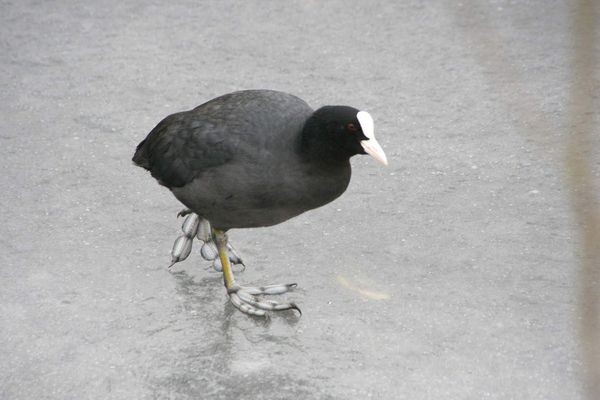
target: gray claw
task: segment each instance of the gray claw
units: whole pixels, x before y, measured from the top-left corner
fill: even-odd
[[[240,264],[244,265],[243,261],[236,251],[232,245],[228,242],[227,244],[228,254],[230,261],[234,264]]]
[[[212,265],[215,271],[222,272],[222,267],[221,262],[218,256],[218,250],[215,242],[211,239],[204,243],[201,249],[201,254],[204,259],[208,261],[213,261]],[[233,247],[228,243],[227,245],[228,251],[228,255],[230,262],[234,265],[242,265],[245,270],[245,265]]]
[[[293,302],[290,302],[289,305],[290,305],[290,309],[292,309],[298,311],[299,315],[302,316],[302,312],[300,308]]]
[[[199,225],[197,233],[197,237],[200,241],[205,242],[212,240],[212,232],[210,224],[208,220],[201,218],[200,217]]]
[[[266,312],[263,310],[257,309],[253,307],[245,302],[241,300],[237,293],[233,292],[234,293],[229,293],[230,299],[233,305],[237,308],[244,313],[251,315],[260,316],[266,316]]]
[[[168,268],[170,268],[175,264],[186,259],[189,255],[191,251],[192,247],[192,239],[184,235],[180,235],[175,241],[171,252],[172,258],[171,263]]]
[[[182,209],[182,210],[178,212],[177,217],[182,217],[192,213],[193,212],[189,209]]]
[[[179,236],[175,241],[171,252],[172,258],[171,263],[168,268],[170,268],[177,263],[183,261],[190,255],[193,239],[197,232],[199,224],[199,218],[197,214],[192,213],[188,208],[179,212],[178,216],[186,216],[181,228],[184,235]]]
[[[286,285],[273,285],[262,287],[248,287],[236,286],[227,291],[233,304],[244,313],[255,315],[265,315],[265,311],[271,311],[296,310],[302,315],[300,308],[293,302],[287,303],[280,303],[275,301],[258,299],[255,295],[260,294],[277,294],[284,293],[297,285],[295,284],[290,284]]]
[[[197,214],[191,213],[185,219],[182,226],[182,232],[188,237],[192,239],[196,236],[199,226],[200,220]]]
[[[292,290],[293,288],[297,287],[297,283],[292,283],[290,284],[281,284],[271,285],[259,287],[241,287],[241,289],[253,295],[273,295],[285,293]]]
[[[201,249],[201,255],[204,259],[208,261],[212,261],[218,258],[218,250],[216,245],[214,241],[210,240],[211,241],[206,241],[203,245]]]
[[[217,272],[222,272],[222,265],[220,259],[221,258],[216,257],[218,258],[214,259],[211,266]],[[235,262],[230,257],[230,262],[232,263],[232,267],[234,267],[237,265],[241,265],[241,268],[237,269],[236,268],[232,268],[234,273],[235,272],[245,271],[246,267],[243,263],[239,262]]]

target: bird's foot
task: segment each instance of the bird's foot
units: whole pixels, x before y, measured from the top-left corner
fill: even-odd
[[[220,260],[216,243],[211,239],[204,242],[201,249],[201,255],[204,259],[208,261],[212,261],[212,268],[218,272],[222,272],[223,270],[222,264]],[[227,252],[230,263],[234,266],[237,265],[241,265],[242,271],[246,268],[241,258],[231,244],[227,243]]]
[[[219,258],[223,266],[223,275],[224,283],[231,301],[234,306],[244,313],[257,316],[267,316],[267,311],[297,310],[301,314],[299,307],[294,302],[282,303],[257,297],[261,295],[270,295],[281,294],[289,291],[297,286],[297,284],[285,284],[256,287],[242,286],[236,283],[232,270],[229,258],[228,238],[226,232],[218,229],[213,229],[213,238],[217,246]]]
[[[247,286],[241,286],[234,283],[227,291],[233,305],[241,311],[249,315],[262,316],[266,316],[268,311],[297,310],[301,316],[302,313],[299,307],[293,302],[286,303],[282,303],[257,297],[257,295],[273,295],[286,293],[296,287],[297,283],[287,284],[281,284],[257,287]]]
[[[199,216],[188,209],[184,209],[179,212],[178,216],[186,216],[182,225],[182,232],[184,233],[175,240],[172,251],[172,261],[169,268],[175,264],[184,260],[188,257],[191,252],[194,236],[202,242],[201,254],[204,259],[208,261],[212,261],[212,267],[215,271],[222,272],[222,266],[218,254],[218,250],[212,234],[211,227],[209,221]],[[244,271],[245,266],[241,258],[231,244],[227,243],[227,247],[229,260],[234,265],[241,265]]]
[[[215,271],[222,272],[222,265],[219,258],[218,249],[212,234],[211,226],[208,220],[199,217],[199,224],[196,236],[203,244],[201,250],[201,256],[208,261],[212,261],[212,266]],[[241,270],[246,270],[243,261],[234,248],[230,243],[227,243],[227,251],[229,260],[234,265],[241,265],[243,269]]]

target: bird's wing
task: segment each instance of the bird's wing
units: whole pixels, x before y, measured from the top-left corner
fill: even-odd
[[[160,183],[168,187],[181,187],[202,175],[206,170],[214,168],[236,159],[249,165],[253,165],[258,161],[264,161],[268,154],[293,149],[293,142],[306,119],[312,113],[312,109],[301,99],[285,93],[267,90],[250,90],[230,93],[214,99],[197,107],[192,110],[168,116],[155,127],[144,141],[139,144],[133,159],[136,164],[149,170]]]
[[[133,160],[138,165],[150,171],[152,175],[163,185],[169,187],[180,187],[190,182],[207,169],[221,165],[231,160],[234,155],[236,146],[235,138],[228,137],[225,129],[209,119],[194,118],[189,111],[171,115],[162,120],[137,147]]]

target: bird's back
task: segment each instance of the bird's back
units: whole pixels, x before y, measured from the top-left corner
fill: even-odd
[[[344,191],[350,178],[349,164],[338,170],[323,170],[302,162],[298,153],[302,128],[313,111],[303,100],[285,93],[265,90],[250,90],[231,93],[212,100],[188,111],[171,115],[160,122],[138,146],[132,161],[148,170],[161,184],[170,188],[177,198],[188,207],[211,221],[214,226],[224,228],[273,225],[332,200]]]
[[[170,115],[161,121],[137,147],[133,160],[135,164],[149,170],[160,183],[170,188],[183,186],[189,183],[207,170],[232,161],[251,161],[256,158],[268,157],[272,151],[289,148],[305,121],[313,111],[303,100],[282,92],[263,90],[249,90],[231,93],[214,99],[191,110]]]

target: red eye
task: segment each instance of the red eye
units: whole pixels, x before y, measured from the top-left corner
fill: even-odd
[[[351,132],[353,132],[357,131],[357,130],[356,126],[352,123],[348,123],[350,124],[347,124],[346,129]]]

